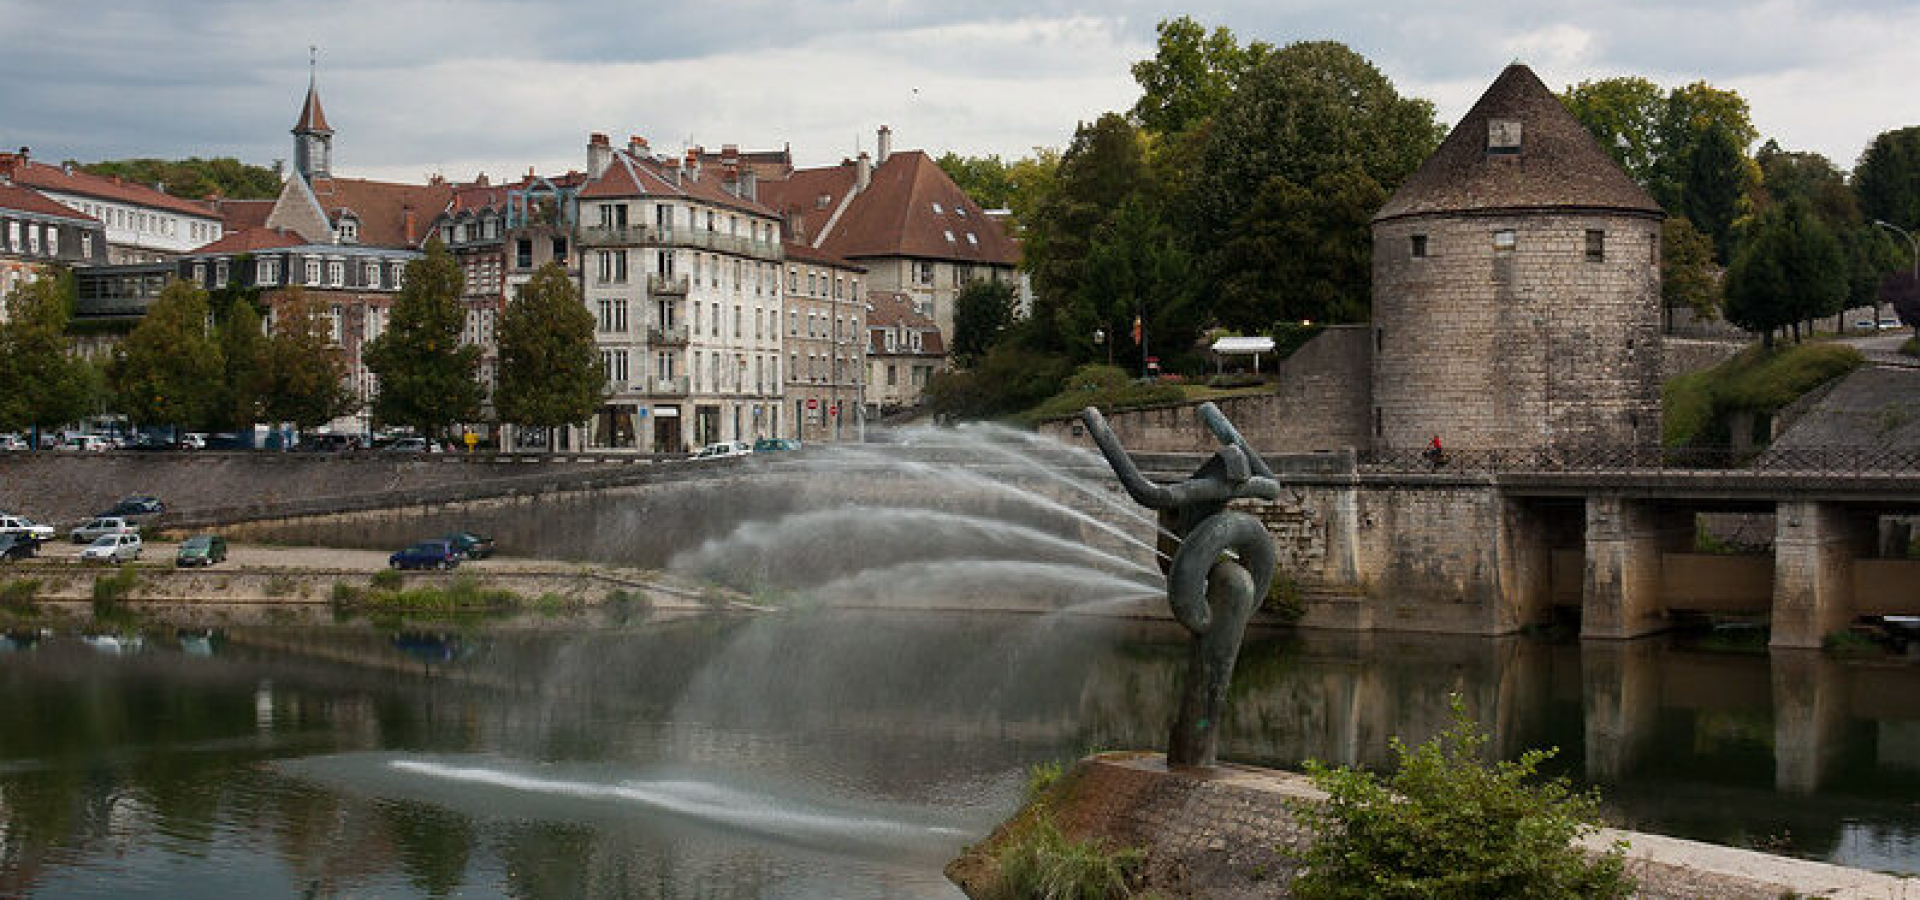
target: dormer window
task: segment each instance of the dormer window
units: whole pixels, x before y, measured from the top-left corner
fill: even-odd
[[[1520,152],[1522,143],[1522,126],[1518,120],[1506,119],[1488,119],[1488,128],[1487,153],[1492,154],[1516,154]]]
[[[934,214],[938,215],[943,214],[944,211],[942,205],[936,201],[931,203],[931,207]]]
[[[945,230],[943,233],[946,241],[951,244],[956,243],[956,238],[954,234],[951,230]]]
[[[356,219],[343,216],[339,221],[336,230],[336,240],[346,243],[357,242],[358,232],[358,224]]]
[[[819,194],[816,200],[816,209],[825,209],[832,203],[832,197],[828,194]]]

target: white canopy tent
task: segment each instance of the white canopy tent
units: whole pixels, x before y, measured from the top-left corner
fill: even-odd
[[[1265,354],[1272,355],[1276,345],[1271,337],[1258,336],[1256,337],[1223,337],[1216,340],[1210,348],[1215,355],[1217,363],[1217,371],[1223,371],[1225,357],[1230,356],[1241,356],[1252,355],[1254,363],[1254,373],[1260,373],[1260,355]]]

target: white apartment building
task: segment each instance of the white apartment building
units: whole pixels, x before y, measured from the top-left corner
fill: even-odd
[[[223,237],[222,218],[208,205],[171,196],[150,186],[111,177],[90,174],[69,163],[58,166],[33,161],[24,153],[0,153],[0,173],[16,184],[31,188],[60,204],[97,219],[103,225],[109,265],[170,260]]]

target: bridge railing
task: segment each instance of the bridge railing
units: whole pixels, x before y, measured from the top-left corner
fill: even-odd
[[[1504,472],[1729,471],[1799,473],[1822,475],[1876,474],[1920,474],[1920,448],[1849,445],[1810,445],[1757,448],[1710,447],[1638,447],[1486,448],[1445,449],[1437,457],[1429,450],[1377,449],[1359,457],[1359,470],[1381,472],[1497,473]]]

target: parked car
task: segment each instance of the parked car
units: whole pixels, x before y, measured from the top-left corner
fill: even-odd
[[[155,497],[143,495],[134,495],[122,499],[109,509],[96,514],[96,518],[107,517],[131,518],[153,516],[165,512],[165,503]]]
[[[1893,317],[1886,317],[1878,319],[1877,328],[1880,330],[1898,330],[1905,327],[1903,323],[1900,319]]]
[[[304,435],[300,440],[301,449],[313,452],[345,452],[359,449],[361,445],[360,436],[348,434],[327,433]]]
[[[204,450],[207,446],[207,435],[200,433],[183,433],[179,439],[178,444],[181,450]]]
[[[227,559],[227,545],[223,537],[216,535],[194,535],[182,541],[177,550],[175,562],[178,568],[210,566]]]
[[[0,561],[9,561],[29,558],[37,554],[39,542],[27,536],[16,534],[0,534]]]
[[[452,544],[454,548],[464,559],[484,559],[494,554],[495,544],[493,538],[466,532],[456,532],[447,535],[442,538]]]
[[[421,437],[400,437],[383,446],[380,451],[387,453],[408,454],[418,454],[438,451],[432,443]]]
[[[19,435],[15,433],[0,433],[0,452],[18,452],[30,449],[29,443]]]
[[[754,442],[752,449],[754,453],[767,453],[800,450],[802,445],[800,440],[781,438],[763,438]]]
[[[71,537],[74,542],[83,544],[92,542],[103,536],[130,534],[137,534],[137,527],[122,517],[95,517],[74,528],[71,533]]]
[[[748,456],[753,452],[753,446],[743,441],[727,441],[708,444],[692,455],[692,459],[711,459]]]
[[[111,442],[102,436],[87,434],[67,435],[58,448],[65,451],[82,452],[104,452],[113,449]]]
[[[36,523],[22,516],[0,514],[0,534],[20,535],[37,542],[55,539],[56,530],[51,526]]]
[[[395,569],[451,569],[457,567],[461,556],[449,540],[437,539],[419,542],[408,548],[391,555],[389,561],[391,567]]]
[[[1869,319],[1860,319],[1852,322],[1850,327],[1856,330],[1874,330],[1876,326],[1875,320]]]
[[[136,559],[140,556],[143,546],[140,536],[134,533],[103,534],[82,550],[80,557],[83,561],[97,561],[128,562]]]

